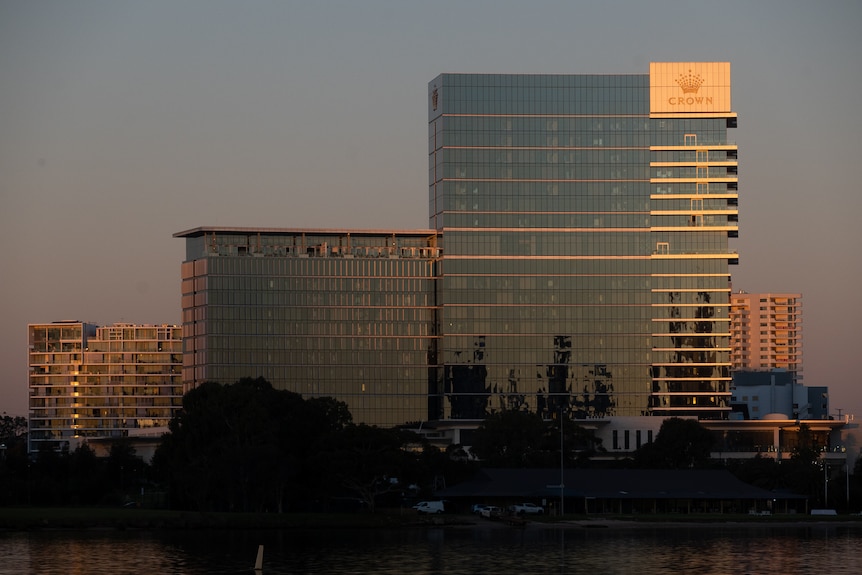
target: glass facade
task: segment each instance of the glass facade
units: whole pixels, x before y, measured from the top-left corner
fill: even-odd
[[[43,444],[55,450],[73,449],[79,441],[97,438],[126,437],[131,430],[144,430],[150,428],[166,428],[175,411],[181,407],[182,393],[181,369],[182,359],[182,334],[180,326],[118,324],[102,327],[80,322],[59,322],[47,324],[33,324],[29,325],[30,451],[38,451]]]
[[[331,396],[347,403],[355,421],[385,426],[428,420],[428,382],[435,372],[429,366],[436,364],[436,270],[440,255],[435,232],[428,230],[401,232],[200,228],[176,235],[187,239],[187,258],[183,268],[184,381],[187,389],[208,380],[228,384],[246,377],[264,377],[277,388],[291,390],[307,397]]]
[[[191,387],[208,380],[226,383],[257,376],[307,397],[330,395],[348,403],[355,420],[383,426],[425,421],[474,422],[502,409],[527,409],[547,417],[604,418],[612,416],[693,415],[706,419],[725,419],[730,410],[730,264],[737,263],[728,241],[737,234],[737,148],[726,136],[737,120],[730,108],[729,63],[652,63],[648,75],[547,75],[443,74],[428,84],[429,230],[405,231],[198,228],[174,235],[186,239],[187,253],[183,268],[184,386]]]
[[[432,401],[439,419],[480,419],[500,409],[527,409],[551,418],[561,411],[575,418],[682,414],[721,419],[729,410],[729,264],[737,261],[727,242],[737,231],[737,148],[727,141],[727,128],[735,125],[735,113],[650,113],[651,75],[596,76],[443,74],[429,84],[429,213],[431,226],[441,234],[444,257],[440,272],[440,364]]]

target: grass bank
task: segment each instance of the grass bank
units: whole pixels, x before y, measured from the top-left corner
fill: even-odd
[[[503,522],[491,521],[470,515],[447,515],[422,516],[409,509],[381,509],[374,513],[208,513],[154,509],[102,507],[58,507],[54,508],[15,507],[0,509],[0,530],[95,529],[211,529],[325,529],[441,527],[511,527]],[[553,527],[584,527],[616,525],[637,526],[709,525],[725,523],[774,525],[789,524],[838,523],[862,527],[862,515],[814,516],[796,514],[760,516],[721,514],[594,515],[572,514],[562,518],[550,516],[532,516],[526,519],[529,525]]]
[[[385,511],[373,514],[271,513],[208,513],[152,509],[90,507],[68,507],[46,508],[18,507],[14,508],[0,508],[0,529],[10,530],[65,529],[303,529],[330,528],[376,528],[399,527],[417,522],[416,514]]]

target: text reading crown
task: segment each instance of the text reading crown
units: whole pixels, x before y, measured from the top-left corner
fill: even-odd
[[[699,74],[694,74],[690,69],[687,74],[681,74],[675,81],[680,87],[684,93],[697,93],[704,80]]]

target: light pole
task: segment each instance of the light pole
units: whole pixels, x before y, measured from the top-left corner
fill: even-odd
[[[823,466],[824,472],[824,508],[828,508],[828,485],[827,464],[825,458],[824,460]]]
[[[560,427],[560,480],[559,485],[546,485],[546,489],[554,489],[559,488],[560,492],[560,517],[564,517],[564,445],[563,414],[563,409],[561,406],[558,419]]]
[[[561,503],[560,505],[561,519],[564,515],[564,444],[563,421],[563,410],[561,406],[560,417],[560,458],[560,497]]]

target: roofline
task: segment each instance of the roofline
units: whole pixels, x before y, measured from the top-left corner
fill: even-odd
[[[408,235],[421,236],[437,235],[439,231],[428,229],[398,230],[394,229],[359,229],[337,228],[285,228],[263,227],[235,227],[202,226],[175,233],[172,237],[179,238],[198,237],[209,233],[238,234],[294,235],[299,234],[346,235],[397,235],[404,236]]]

